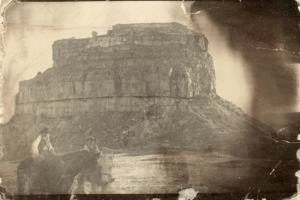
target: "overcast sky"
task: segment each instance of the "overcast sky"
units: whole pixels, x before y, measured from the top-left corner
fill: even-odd
[[[192,29],[193,25],[188,16],[185,15],[180,2],[71,2],[44,2],[40,3],[36,2],[30,2],[15,3],[6,10],[5,19],[6,32],[4,35],[4,43],[6,55],[3,70],[5,84],[3,89],[4,123],[12,117],[14,112],[14,96],[18,91],[18,86],[20,81],[33,78],[39,71],[43,72],[52,66],[52,45],[54,41],[73,37],[78,38],[84,38],[91,37],[92,30],[98,32],[98,35],[104,34],[116,24],[141,23],[178,22]],[[209,53],[213,56],[216,74],[216,83],[217,93],[222,97],[234,103],[248,114],[251,101],[251,81],[247,77],[247,71],[244,70],[246,64],[241,57],[239,53],[230,49],[226,41],[226,35],[219,32],[217,27],[209,21],[204,12],[201,12],[202,25],[208,29],[210,34],[206,35],[209,40]],[[187,12],[189,12],[190,2],[185,2]]]

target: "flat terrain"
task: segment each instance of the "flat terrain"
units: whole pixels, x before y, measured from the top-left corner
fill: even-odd
[[[120,154],[116,154],[114,158],[114,167],[112,172],[112,176],[117,179],[111,185],[108,192],[114,194],[162,193],[176,193],[183,189],[192,187],[201,193],[230,193],[232,192],[247,193],[249,188],[253,189],[266,186],[270,184],[268,178],[272,170],[278,163],[278,161],[262,160],[252,160],[240,159],[219,153],[205,154],[190,154],[164,155],[144,155],[124,153]],[[2,187],[6,188],[10,193],[14,194],[17,190],[16,171],[19,161],[6,161],[0,163],[0,169],[2,176]],[[280,186],[282,190],[285,187]]]

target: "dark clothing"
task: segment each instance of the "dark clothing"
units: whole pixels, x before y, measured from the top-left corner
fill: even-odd
[[[51,147],[51,145],[49,137],[45,137],[41,136],[41,140],[38,146],[39,155],[40,154],[46,149],[49,151]]]
[[[84,150],[87,150],[92,153],[96,154],[100,152],[97,145],[94,145],[94,147],[92,147],[88,144],[87,143],[84,147]]]

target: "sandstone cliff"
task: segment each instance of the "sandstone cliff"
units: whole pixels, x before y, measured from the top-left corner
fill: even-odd
[[[167,97],[186,98],[194,98],[205,94],[214,96],[216,92],[215,85],[215,75],[212,58],[208,52],[208,42],[205,36],[189,29],[179,23],[166,23],[164,24],[140,24],[116,25],[104,35],[98,36],[96,32],[92,33],[93,38],[79,39],[67,39],[56,41],[53,45],[53,67],[29,80],[20,82],[20,90],[16,100],[16,114],[33,114],[37,116],[60,117],[72,116],[77,113],[93,111],[127,111],[134,110],[139,106],[147,105],[147,99],[140,97],[158,97],[153,101],[162,101],[165,106],[175,106]]]
[[[165,154],[184,151],[204,153],[218,152],[244,158],[274,158],[287,159],[286,151],[293,152],[298,146],[276,141],[269,136],[276,133],[273,129],[248,116],[239,108],[218,96],[215,87],[215,75],[212,58],[208,52],[208,42],[204,35],[194,32],[177,23],[167,23],[165,24],[141,24],[115,25],[106,35],[100,36],[93,32],[93,38],[81,39],[67,39],[56,41],[53,45],[53,67],[37,75],[34,79],[20,82],[20,91],[16,99],[16,114],[10,122],[1,128],[5,145],[4,154],[7,159],[24,157],[30,155],[30,146],[43,127],[47,125],[52,133],[53,145],[58,153],[62,153],[79,150],[83,147],[87,136],[92,135],[98,138],[98,145],[122,151],[129,147],[133,152],[146,153],[161,153]],[[120,134],[125,130],[131,133],[127,141],[127,146],[121,146]],[[296,154],[291,153],[289,159]]]

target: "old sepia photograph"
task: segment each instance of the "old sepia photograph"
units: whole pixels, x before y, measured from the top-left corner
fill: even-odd
[[[62,199],[75,200],[99,199],[190,200],[219,200],[300,200],[300,173],[299,169],[300,153],[300,71],[300,0],[200,0],[196,1],[85,1],[75,2],[11,1],[2,11],[4,31],[1,35],[3,56],[1,67],[0,182],[0,200]]]

